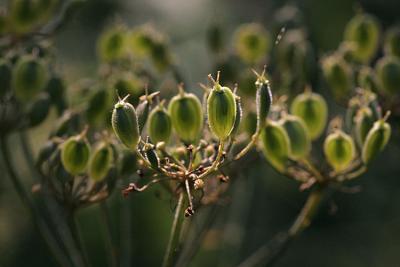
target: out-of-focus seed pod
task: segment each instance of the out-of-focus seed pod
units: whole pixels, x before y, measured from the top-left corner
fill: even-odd
[[[159,158],[153,145],[149,144],[146,144],[146,146],[144,148],[145,157],[148,161],[153,169],[157,170],[159,167]]]
[[[133,29],[129,35],[129,47],[131,52],[134,57],[140,58],[151,55],[151,51],[155,42],[159,41],[164,38],[161,33],[157,31],[151,25],[145,24],[147,25],[142,25]]]
[[[114,109],[112,115],[112,126],[114,131],[116,135],[123,144],[127,147],[135,151],[140,138],[138,125],[138,121],[135,109],[131,104],[126,102],[126,99],[121,99],[116,105],[115,103]]]
[[[290,157],[294,159],[298,159],[307,156],[311,148],[311,141],[305,124],[302,119],[296,116],[290,115],[285,115],[279,123],[281,124],[286,131],[290,141]]]
[[[141,133],[147,121],[150,109],[150,104],[148,100],[146,99],[145,99],[138,105],[136,110],[137,112],[138,122],[139,132]]]
[[[269,33],[264,29],[262,25],[254,23],[249,24],[244,24],[239,27],[236,31],[234,36],[234,40],[235,50],[238,56],[245,62],[250,64],[254,64],[259,62],[264,59],[268,52],[270,48],[271,44],[271,39]]]
[[[88,173],[90,178],[97,182],[100,181],[106,177],[112,165],[113,161],[113,151],[111,147],[108,143],[103,142],[95,149],[89,162],[89,164]]]
[[[386,117],[375,122],[373,126],[368,133],[363,146],[362,153],[362,159],[365,164],[367,164],[381,152],[384,148],[388,142],[391,134],[391,127],[386,121],[388,114]]]
[[[340,130],[336,130],[327,136],[324,142],[324,153],[327,161],[332,167],[335,171],[339,172],[345,170],[351,163],[355,156],[355,147],[353,139],[347,134]]]
[[[259,75],[255,84],[257,88],[256,97],[257,120],[257,129],[261,130],[264,125],[265,125],[265,121],[268,115],[272,102],[272,95],[268,80],[266,79],[265,74],[265,68],[263,72],[260,76]]]
[[[364,143],[366,138],[369,131],[372,127],[374,123],[374,117],[372,112],[370,108],[365,107],[358,110],[358,111],[354,119],[355,121],[355,129],[356,139],[361,147]]]
[[[254,97],[255,93],[256,95],[257,88],[255,85],[257,78],[251,70],[244,70],[239,73],[240,77],[239,80],[239,84],[238,91],[240,95],[246,95],[244,96]]]
[[[10,91],[11,75],[11,69],[10,64],[6,61],[2,59],[0,61],[0,98],[4,96],[6,93]]]
[[[41,60],[31,56],[22,56],[18,61],[14,67],[12,73],[12,86],[16,96],[18,100],[25,101],[29,101],[33,98],[41,91],[45,88],[47,81],[47,72],[46,68],[44,64]]]
[[[99,57],[105,61],[113,61],[121,59],[127,55],[127,36],[126,29],[121,25],[116,25],[110,28],[104,32],[103,32],[98,41],[97,48]]]
[[[398,58],[400,58],[400,27],[396,27],[389,30],[386,35],[385,38],[384,48],[385,54],[395,56]]]
[[[179,94],[173,97],[170,102],[168,107],[168,111],[171,117],[172,124],[175,131],[179,137],[182,141],[188,144],[194,143],[198,139],[203,126],[203,113],[201,104],[199,100],[195,95],[190,93],[185,93],[182,89]]]
[[[124,176],[127,175],[132,175],[137,169],[137,158],[136,153],[131,151],[132,150],[124,149],[120,152],[119,167],[119,171],[120,175]]]
[[[38,156],[37,156],[35,164],[37,166],[41,166],[44,162],[48,160],[53,153],[55,152],[58,147],[58,144],[52,140],[48,140],[39,150]]]
[[[85,171],[86,168],[89,161],[90,153],[90,147],[84,136],[80,135],[71,137],[62,144],[61,151],[61,160],[64,167],[66,171],[73,175],[77,175]]]
[[[80,113],[68,110],[66,111],[65,111],[61,117],[57,120],[55,128],[51,135],[51,136],[55,136],[59,137],[68,136],[75,133],[79,130],[81,120]]]
[[[106,88],[102,88],[98,90],[90,97],[88,105],[86,111],[86,116],[90,124],[95,126],[104,125],[106,122],[107,114],[110,112],[111,108],[111,97],[108,90]]]
[[[374,92],[376,92],[378,88],[377,83],[377,78],[374,71],[369,67],[365,66],[363,66],[360,70],[358,74],[357,81],[358,84],[361,88],[373,91]]]
[[[360,104],[359,99],[355,98],[353,98],[348,102],[348,106],[346,110],[345,121],[345,125],[348,132],[352,132],[354,127],[355,122],[354,119],[360,107]]]
[[[162,41],[155,41],[152,46],[151,49],[151,58],[153,63],[157,70],[162,72],[166,70],[172,63],[172,57],[168,48],[167,44],[164,40]]]
[[[52,103],[56,108],[57,112],[59,115],[63,113],[66,108],[67,104],[66,103],[65,96],[66,86],[64,80],[59,76],[54,76],[49,79],[49,80],[46,87],[46,91],[49,95]]]
[[[131,73],[126,72],[124,73],[120,73],[116,78],[115,76],[115,80],[113,84],[113,88],[121,95],[130,95],[129,101],[128,102],[135,106],[138,105],[140,96],[144,94],[145,83],[139,78]]]
[[[383,92],[390,94],[397,94],[400,90],[400,59],[390,56],[381,58],[377,63],[376,70],[379,83],[379,89],[382,89]]]
[[[269,161],[271,165],[279,171],[284,173],[287,162],[289,158],[290,148],[290,141],[287,133],[283,127],[279,123],[272,121],[268,121],[265,126],[261,133],[262,148],[265,158]]]
[[[214,53],[219,53],[223,48],[222,28],[218,25],[214,24],[210,26],[207,31],[207,43],[210,50]]]
[[[232,136],[236,135],[239,130],[241,121],[242,121],[242,112],[241,101],[240,97],[236,97],[236,115],[234,125],[231,134]]]
[[[214,135],[218,137],[221,140],[225,140],[231,133],[234,126],[235,121],[236,117],[236,101],[235,96],[232,92],[230,88],[226,87],[222,87],[219,83],[219,73],[207,100],[207,110],[208,120],[209,126]]]
[[[344,35],[344,40],[352,42],[355,44],[354,56],[358,61],[365,62],[369,62],[375,54],[377,50],[379,44],[380,32],[380,26],[378,22],[375,18],[370,15],[366,14],[359,14],[352,18],[346,27]]]
[[[252,136],[256,131],[257,127],[257,117],[256,113],[252,112],[249,112],[245,117],[243,121],[243,127],[248,136]]]
[[[29,127],[34,127],[42,123],[46,118],[49,112],[51,103],[49,95],[47,93],[43,93],[38,96],[38,97],[34,99],[34,101],[30,106],[28,109],[27,113],[28,123]]]
[[[168,143],[169,140],[171,135],[172,130],[172,126],[171,119],[168,113],[161,103],[156,108],[152,110],[149,116],[148,128],[148,133],[152,142],[155,144],[159,142],[163,142]]]
[[[307,91],[297,96],[296,96],[291,105],[291,112],[292,114],[300,117],[304,121],[306,125],[311,138],[313,140],[319,137],[323,131],[325,127],[327,122],[328,112],[327,104],[321,95],[314,93],[310,91]]]
[[[10,23],[13,31],[20,33],[25,33],[30,31],[37,26],[37,20],[39,11],[37,7],[37,1],[27,0],[14,0],[10,2],[10,11],[9,13]]]
[[[338,99],[342,99],[348,96],[353,88],[353,75],[351,67],[342,59],[337,56],[333,55],[324,59],[323,62],[322,67],[325,79],[331,89],[334,96]]]

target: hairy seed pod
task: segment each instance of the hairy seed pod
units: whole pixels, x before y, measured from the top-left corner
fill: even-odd
[[[257,129],[261,130],[264,125],[265,125],[265,121],[268,115],[272,102],[272,95],[268,80],[265,78],[264,73],[260,76],[259,76],[255,84],[257,88],[256,95],[257,120]]]
[[[168,143],[169,140],[171,135],[172,130],[171,119],[168,113],[163,106],[161,104],[152,110],[149,116],[148,128],[147,129],[150,138],[153,143],[155,144],[159,142],[163,142]]]
[[[22,56],[18,61],[14,67],[12,73],[12,86],[14,90],[16,96],[18,100],[25,101],[29,101],[45,88],[47,81],[47,71],[45,66],[42,61],[31,56]]]
[[[287,162],[289,158],[290,148],[290,141],[287,133],[283,127],[279,123],[272,121],[267,121],[267,122],[261,133],[262,147],[265,158],[269,161],[271,165],[279,171],[284,173]]]
[[[340,130],[336,130],[327,136],[324,142],[324,152],[327,162],[331,165],[334,170],[339,172],[345,170],[351,163],[355,156],[355,146],[352,138],[347,134]]]
[[[73,175],[77,175],[85,171],[87,165],[89,161],[90,153],[90,147],[87,141],[81,134],[77,136],[73,136],[68,139],[62,144],[61,151],[61,160],[64,167],[66,171]]]
[[[111,146],[107,143],[101,143],[94,151],[91,158],[90,158],[88,171],[89,177],[95,181],[96,182],[100,181],[106,177],[112,165],[113,161],[113,150]]]
[[[102,88],[98,90],[92,94],[92,95],[89,100],[88,105],[86,109],[86,115],[87,119],[90,124],[95,126],[104,125],[106,122],[107,114],[109,114],[111,102],[111,97],[107,88]]]
[[[115,105],[113,110],[111,124],[112,122],[112,127],[116,135],[123,144],[127,147],[135,151],[140,138],[138,125],[138,121],[135,109],[130,103],[125,102],[126,99],[122,99]]]
[[[376,69],[378,79],[380,87],[385,93],[390,94],[397,94],[400,90],[400,59],[396,58],[392,56],[387,56],[382,58],[377,62]]]
[[[396,28],[389,29],[385,37],[384,50],[386,55],[392,55],[398,57],[396,58],[400,58],[400,27],[396,27]]]
[[[0,98],[4,96],[6,93],[10,91],[11,75],[11,69],[10,64],[6,61],[2,59],[0,61]]]
[[[376,92],[378,88],[377,83],[377,78],[375,73],[371,68],[367,66],[363,66],[360,70],[358,74],[357,79],[358,86],[359,86],[364,89],[374,91],[372,92]]]
[[[242,112],[241,101],[240,97],[236,97],[236,116],[235,121],[231,134],[233,136],[237,134],[239,130],[241,121],[242,119]]]
[[[67,106],[66,102],[65,97],[66,86],[64,80],[59,76],[54,76],[49,79],[49,80],[46,86],[46,91],[49,95],[52,103],[56,108],[57,112],[59,115],[63,113]]]
[[[218,137],[221,140],[225,140],[231,133],[235,122],[236,116],[236,101],[235,96],[232,92],[228,87],[222,87],[217,80],[208,97],[207,102],[207,110],[208,120],[209,126],[214,135]]]
[[[40,124],[46,119],[49,112],[51,103],[49,95],[46,93],[41,93],[34,101],[30,106],[27,112],[28,122],[29,127],[34,127]]]
[[[292,115],[285,115],[279,123],[281,124],[286,131],[290,141],[290,157],[294,159],[298,159],[308,155],[307,154],[310,152],[311,146],[311,141],[305,124],[302,119],[296,116]]]
[[[168,109],[171,119],[173,128],[179,137],[182,141],[188,144],[194,143],[198,139],[203,126],[203,113],[201,104],[198,98],[194,94],[182,92],[172,98],[169,104]]]
[[[342,59],[338,56],[333,55],[326,58],[323,61],[322,67],[325,79],[331,89],[334,96],[338,99],[342,99],[348,96],[353,88],[353,75],[351,67]]]
[[[105,61],[113,61],[122,59],[123,57],[127,55],[127,38],[126,31],[122,25],[117,25],[102,33],[98,41],[97,48],[99,57]]]
[[[297,96],[296,96],[291,105],[291,112],[292,114],[300,117],[305,123],[309,132],[311,139],[313,140],[319,137],[323,131],[327,122],[328,110],[326,102],[321,95],[307,91]]]
[[[367,164],[381,152],[384,148],[388,142],[391,134],[391,129],[390,125],[386,122],[385,123],[385,118],[375,122],[373,126],[368,133],[363,146],[362,151],[362,159],[365,164]]]
[[[364,107],[359,110],[354,118],[355,122],[355,131],[356,139],[361,147],[364,143],[366,138],[369,131],[372,127],[374,123],[374,118],[373,113],[370,108]]]
[[[355,59],[362,62],[369,62],[375,54],[377,50],[379,44],[380,32],[380,26],[378,22],[375,18],[370,15],[364,14],[354,16],[347,25],[345,31],[344,35],[344,39],[347,41],[353,42],[355,46],[354,55]]]

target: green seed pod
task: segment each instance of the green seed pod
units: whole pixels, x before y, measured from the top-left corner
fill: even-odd
[[[35,165],[40,167],[44,162],[48,160],[53,153],[57,150],[58,146],[58,144],[52,140],[48,140],[39,150],[38,155],[36,159]]]
[[[144,100],[138,105],[136,110],[137,112],[138,122],[139,132],[141,133],[147,121],[149,114],[150,108],[150,104],[148,100],[146,100],[148,99]]]
[[[110,109],[111,101],[111,97],[108,90],[105,88],[100,88],[102,89],[98,90],[90,97],[86,111],[86,115],[87,119],[90,124],[95,126],[104,125],[104,123],[106,123],[107,114],[109,113]]]
[[[353,42],[355,46],[354,54],[354,58],[362,62],[369,62],[375,54],[377,50],[379,44],[380,32],[380,26],[377,20],[373,17],[369,15],[365,14],[360,14],[353,17],[347,25],[345,31],[344,35],[344,39],[347,41]]]
[[[27,113],[28,123],[29,127],[34,127],[40,124],[46,119],[49,112],[51,103],[49,95],[46,93],[42,93],[36,98],[32,104],[28,109]]]
[[[89,161],[90,153],[90,147],[88,143],[82,135],[81,135],[71,137],[62,144],[61,151],[61,160],[64,167],[66,171],[73,175],[77,175],[85,171],[87,165]]]
[[[382,58],[377,62],[376,69],[378,80],[380,87],[384,93],[393,94],[397,94],[400,90],[400,60],[394,57],[388,56]]]
[[[121,25],[117,25],[110,28],[104,32],[103,32],[98,41],[97,48],[99,57],[104,61],[112,61],[119,60],[123,58],[127,55],[127,36],[125,28]]]
[[[145,157],[149,162],[152,168],[156,170],[159,168],[159,158],[153,145],[149,144],[147,145],[146,145],[144,149]]]
[[[12,30],[18,33],[25,33],[30,31],[37,26],[37,19],[40,11],[37,7],[37,1],[27,0],[12,0],[10,4],[10,10],[9,14]]]
[[[361,147],[364,143],[366,138],[369,131],[372,127],[374,123],[374,118],[373,113],[370,108],[364,107],[366,108],[362,108],[359,110],[354,118],[355,122],[355,131],[356,139]]]
[[[138,121],[135,109],[131,104],[125,102],[126,98],[121,100],[116,104],[115,103],[114,109],[112,115],[112,121],[111,119],[113,129],[116,135],[123,144],[127,147],[135,151],[140,138],[138,125]]]
[[[265,158],[269,161],[271,165],[279,171],[284,173],[287,162],[289,158],[290,148],[290,141],[287,133],[283,127],[279,123],[272,121],[267,121],[265,126],[261,133],[262,147]]]
[[[271,39],[269,33],[264,29],[262,25],[254,23],[241,25],[235,32],[234,39],[235,49],[237,54],[243,61],[247,63],[254,64],[259,62],[265,58],[271,45]]]
[[[363,66],[360,70],[358,74],[357,81],[359,86],[364,89],[370,90],[374,92],[376,92],[378,88],[377,83],[377,78],[374,71],[369,67],[367,66]]]
[[[149,116],[148,128],[148,133],[151,140],[154,144],[158,143],[159,142],[163,142],[168,143],[169,140],[171,135],[172,130],[171,119],[169,115],[165,109],[162,104],[161,104],[154,109],[153,109]]]
[[[255,84],[257,88],[256,97],[257,119],[257,128],[261,130],[265,123],[265,121],[268,115],[272,102],[272,95],[271,90],[269,85],[269,81],[265,78],[264,74],[265,72],[265,68],[263,72],[258,78]]]
[[[400,27],[395,27],[397,28],[393,28],[388,31],[385,37],[384,50],[386,55],[390,55],[395,56],[398,58],[400,58]]]
[[[351,98],[349,102],[346,110],[345,121],[345,125],[348,132],[352,132],[354,127],[354,119],[360,107],[360,104],[359,99],[355,98]]]
[[[325,79],[331,89],[334,96],[338,99],[342,99],[347,97],[351,92],[353,88],[353,75],[351,67],[342,59],[337,56],[333,55],[324,59],[323,62],[322,67]]]
[[[362,153],[362,159],[365,164],[368,164],[372,159],[376,157],[378,153],[382,151],[388,142],[391,134],[391,128],[389,124],[385,122],[386,118],[376,121],[373,126],[368,133],[363,146]]]
[[[240,97],[236,97],[236,116],[235,121],[231,134],[232,136],[236,135],[239,130],[241,121],[242,119],[242,112],[241,101]]]
[[[185,93],[182,89],[179,94],[173,97],[170,102],[168,107],[168,111],[170,115],[173,127],[179,137],[184,143],[189,144],[194,143],[198,139],[203,126],[203,113],[201,104],[199,100],[195,95],[190,93]]]
[[[100,181],[106,177],[112,165],[113,161],[113,150],[109,144],[107,143],[101,143],[95,150],[93,153],[91,158],[89,162],[89,167],[88,171],[89,177],[95,181],[95,182],[99,182]]]
[[[47,81],[47,71],[46,67],[42,61],[31,56],[22,56],[18,61],[14,67],[12,73],[12,86],[14,90],[16,96],[18,100],[25,101],[29,101],[33,98],[41,91],[45,88]]]
[[[310,134],[311,140],[314,140],[320,136],[324,129],[327,122],[328,112],[327,104],[321,95],[307,91],[297,96],[296,96],[291,105],[291,112],[292,114],[300,117],[305,123]]]
[[[80,113],[68,110],[66,111],[65,111],[61,117],[57,120],[55,128],[52,133],[51,136],[55,136],[59,137],[68,136],[74,134],[78,131],[80,127],[81,119]]]
[[[66,102],[65,97],[66,86],[64,81],[61,77],[57,76],[54,76],[49,79],[45,91],[49,94],[52,103],[56,108],[57,112],[59,115],[63,113],[67,106]]]
[[[352,138],[348,135],[340,130],[336,130],[336,131],[332,133],[327,136],[324,142],[324,153],[327,161],[332,167],[335,171],[339,172],[345,170],[351,163],[355,156],[355,146]]]
[[[10,64],[6,61],[2,59],[0,61],[0,98],[2,98],[6,93],[10,91],[11,75],[11,69]]]
[[[285,129],[290,141],[290,157],[294,159],[298,159],[307,156],[310,151],[311,147],[311,141],[305,124],[302,119],[296,116],[291,115],[287,115],[279,122],[283,127]]]

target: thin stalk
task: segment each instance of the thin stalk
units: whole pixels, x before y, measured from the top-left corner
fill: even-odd
[[[260,134],[260,132],[258,129],[257,132],[253,134],[253,135],[250,142],[246,145],[246,147],[241,150],[234,158],[234,160],[238,160],[248,153],[250,150],[256,143]]]
[[[121,221],[120,228],[120,234],[121,244],[120,242],[121,250],[121,255],[120,259],[121,263],[121,267],[128,267],[132,266],[132,230],[133,228],[131,212],[132,200],[134,198],[127,198],[120,201],[121,208],[120,217]]]
[[[224,142],[222,141],[220,141],[218,148],[218,150],[217,155],[212,165],[203,173],[197,178],[201,179],[204,178],[211,173],[217,169],[218,165],[219,164],[223,154],[224,150]]]
[[[68,215],[68,220],[72,235],[77,245],[77,246],[81,253],[82,253],[85,264],[85,266],[90,266],[89,258],[88,253],[84,245],[84,241],[83,240],[81,231],[80,231],[76,216],[76,215],[73,211],[72,213]]]
[[[106,241],[107,249],[109,253],[109,266],[116,267],[118,266],[117,253],[117,249],[114,242],[113,241],[111,223],[111,219],[109,213],[108,208],[105,202],[101,202],[99,206],[100,206],[101,215],[105,230],[104,232]]]
[[[171,230],[167,248],[165,253],[163,262],[162,266],[165,267],[169,267],[173,266],[177,253],[179,242],[181,230],[183,224],[184,214],[184,193],[183,191],[179,193],[178,203],[175,212],[174,218]]]

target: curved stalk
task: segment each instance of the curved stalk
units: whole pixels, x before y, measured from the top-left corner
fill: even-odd
[[[253,135],[250,142],[246,145],[246,147],[241,150],[234,158],[234,160],[237,160],[241,158],[249,152],[250,150],[256,143],[260,134],[260,132],[258,129],[257,132],[253,134]]]

